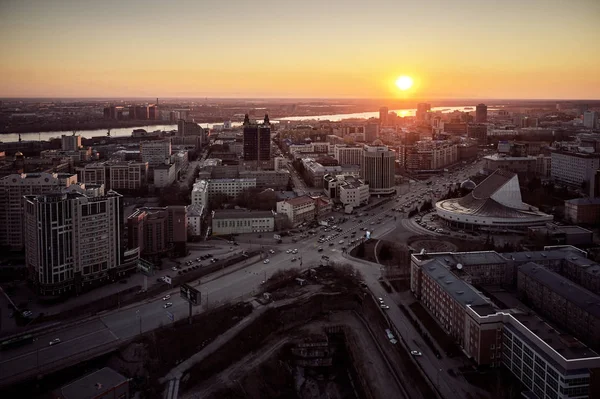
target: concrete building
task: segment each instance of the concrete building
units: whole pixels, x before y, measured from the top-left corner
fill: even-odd
[[[342,172],[341,166],[325,166],[311,158],[305,158],[301,160],[304,167],[305,173],[304,178],[309,185],[315,188],[323,188],[323,177],[327,174],[338,173]]]
[[[61,138],[61,149],[64,151],[74,151],[79,150],[82,146],[82,140],[81,136],[77,135],[67,136],[69,135],[62,135]]]
[[[322,197],[313,197],[306,195],[277,202],[277,213],[285,215],[291,224],[295,226],[304,222],[310,222],[315,220],[319,217],[331,211],[332,206],[330,201]]]
[[[256,178],[239,178],[237,179],[214,179],[197,181],[193,186],[191,197],[192,203],[194,205],[201,205],[209,209],[210,202],[216,195],[223,194],[231,198],[236,198],[242,191],[256,187]]]
[[[600,154],[592,154],[555,150],[551,154],[551,176],[553,180],[559,183],[580,187],[584,184],[588,184],[600,167]]]
[[[333,150],[333,154],[334,158],[338,161],[339,165],[361,165],[363,156],[362,155],[363,151],[362,147],[356,146],[334,145]]]
[[[165,161],[169,161],[171,157],[171,139],[163,139],[165,140],[145,141],[140,142],[140,151],[142,159],[142,162],[147,162],[151,168],[160,165],[164,165]]]
[[[271,188],[275,190],[286,190],[290,182],[290,171],[286,169],[284,170],[253,170],[239,171],[238,175],[240,179],[255,179],[257,188]]]
[[[277,171],[288,170],[287,167],[287,162],[286,158],[282,157],[275,157],[274,160],[274,170]]]
[[[464,353],[477,364],[493,367],[505,366],[531,391],[522,393],[525,397],[550,398],[568,398],[572,397],[591,398],[598,393],[599,385],[590,378],[600,370],[600,356],[573,337],[560,333],[535,315],[523,310],[523,306],[503,310],[499,309],[479,291],[466,281],[471,276],[466,273],[464,263],[477,266],[481,261],[497,263],[499,255],[492,252],[475,252],[471,253],[434,253],[412,254],[411,259],[411,290],[443,328],[461,347]]]
[[[598,113],[594,111],[585,111],[583,115],[583,126],[586,128],[590,129],[594,129],[598,128]]]
[[[201,236],[202,232],[202,221],[204,214],[204,207],[200,205],[190,205],[186,207],[187,217],[188,235],[193,237],[197,237]]]
[[[187,227],[187,211],[185,206],[169,206],[165,207],[149,207],[139,208],[127,218],[129,248],[138,247],[142,257],[150,259],[158,259],[169,254],[176,256],[182,256],[186,255]]]
[[[192,121],[188,121],[181,119],[178,122],[177,136],[181,137],[190,136],[197,136],[201,138],[202,145],[206,142],[206,130],[199,125],[199,124]]]
[[[490,173],[498,169],[504,170],[515,173],[526,175],[532,175],[537,174],[538,168],[538,164],[537,157],[529,156],[524,156],[516,157],[503,154],[492,154],[484,157],[484,169]]]
[[[479,124],[480,123],[487,123],[487,105],[481,103],[476,106],[476,111],[475,122]]]
[[[148,181],[148,163],[144,162],[130,161],[108,161],[106,162],[99,162],[88,164],[81,168],[77,169],[80,181],[86,184],[101,184],[105,186],[107,190],[111,189],[120,192],[120,191],[137,190],[147,187]]]
[[[177,170],[175,164],[165,164],[161,165],[158,165],[153,168],[154,182],[154,186],[157,188],[164,188],[168,187],[175,182],[177,175]]]
[[[52,392],[52,399],[130,399],[130,394],[129,379],[110,368],[105,367],[72,382]]]
[[[576,198],[565,201],[565,218],[574,224],[599,225],[600,223],[600,198]]]
[[[564,277],[544,267],[533,262],[528,263],[518,267],[517,287],[521,296],[525,298],[524,301],[550,319],[584,340],[596,346],[600,344],[600,297],[585,289],[573,283]]]
[[[212,212],[212,235],[224,235],[263,232],[270,232],[274,231],[275,225],[275,214],[271,211],[226,210],[216,210]]]
[[[324,180],[323,185],[325,195],[330,198],[338,201],[343,205],[348,205],[354,207],[358,207],[367,204],[370,197],[369,186],[354,175],[344,174],[337,175],[331,174],[326,174],[323,179]]]
[[[252,123],[250,122],[248,114],[246,114],[243,125],[244,137],[244,146],[243,157],[245,161],[269,161],[271,154],[271,128],[268,116],[266,114],[262,124]]]
[[[521,193],[517,174],[498,169],[477,186],[468,194],[464,197],[439,201],[435,205],[437,215],[443,220],[450,225],[466,229],[481,229],[487,231],[524,231],[531,226],[543,225],[553,220],[553,216],[541,212],[536,208],[522,202]]]
[[[208,208],[208,180],[200,180],[193,184],[191,195],[191,205],[195,205],[204,207],[204,209]]]
[[[388,107],[381,107],[379,111],[379,119],[380,125],[385,126],[387,125],[388,121],[388,117],[389,111]]]
[[[382,194],[386,195],[395,193],[395,152],[382,144],[381,140],[377,140],[371,145],[364,145],[361,166],[361,177],[365,183],[369,185],[369,189],[372,195],[377,195]]]
[[[552,223],[549,223],[544,226],[532,227],[528,227],[528,236],[534,238],[539,238],[551,240],[554,244],[561,245],[573,245],[575,246],[580,245],[587,246],[593,244],[593,231],[577,226],[563,226]]]
[[[77,183],[77,175],[68,173],[51,174],[49,173],[29,173],[25,174],[11,174],[0,179],[0,245],[7,246],[16,249],[20,249],[24,247],[23,234],[23,209],[24,205],[23,196],[43,194],[58,191],[73,184]]]
[[[77,192],[30,195],[25,196],[24,222],[26,263],[30,277],[39,294],[43,296],[59,296],[71,291],[79,292],[87,287],[114,280],[120,276],[135,270],[137,263],[123,254],[120,243],[123,232],[122,205],[122,196],[110,190],[106,195],[93,196]]]

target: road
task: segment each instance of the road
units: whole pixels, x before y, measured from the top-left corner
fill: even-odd
[[[386,298],[387,294],[378,282],[382,269],[376,265],[350,258],[342,252],[337,242],[355,230],[358,238],[362,233],[361,228],[373,230],[371,238],[382,237],[405,223],[402,214],[391,211],[405,198],[426,185],[417,182],[407,195],[369,211],[369,215],[354,218],[340,225],[343,230],[333,242],[333,246],[318,243],[316,235],[295,243],[277,245],[277,253],[270,255],[270,263],[257,262],[230,273],[225,270],[206,276],[192,284],[200,289],[205,306],[193,307],[194,314],[198,314],[210,305],[247,298],[257,293],[263,281],[277,271],[300,266],[304,268],[319,265],[323,254],[329,255],[331,261],[349,263],[356,267],[363,274],[365,282],[376,296]],[[178,288],[169,292],[172,306],[165,310],[162,296],[110,312],[96,319],[49,334],[40,335],[34,343],[23,347],[0,352],[0,386],[34,374],[38,368],[43,371],[44,367],[61,359],[72,359],[74,363],[95,347],[112,343],[116,346],[141,333],[147,332],[170,322],[169,313],[177,320],[188,317],[188,304],[180,298]],[[436,381],[443,396],[448,398],[465,397],[463,385],[443,371],[454,366],[445,359],[438,360],[404,316],[398,307],[392,305],[388,312],[397,329],[408,343],[415,342],[423,355],[418,361],[432,381]],[[49,347],[49,342],[58,337],[62,343]],[[287,249],[298,249],[298,255],[286,254]],[[323,252],[317,252],[317,247],[323,247]],[[292,256],[299,259],[295,262],[291,261]],[[397,218],[390,217],[393,213]]]

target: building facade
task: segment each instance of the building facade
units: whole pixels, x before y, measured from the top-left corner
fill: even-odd
[[[128,238],[130,248],[138,247],[142,257],[150,259],[158,259],[169,254],[176,256],[185,256],[188,227],[187,229],[187,211],[185,206],[169,206],[165,207],[149,207],[139,208],[127,218]]]
[[[565,201],[565,218],[573,223],[579,224],[594,225],[600,224],[600,198],[577,198]]]
[[[269,161],[271,154],[271,128],[268,116],[266,114],[262,124],[252,123],[250,122],[248,114],[246,114],[243,125],[244,148],[243,157],[245,161]]]
[[[14,174],[6,176],[0,180],[0,245],[4,245],[16,249],[20,249],[24,247],[23,234],[23,215],[24,203],[23,196],[43,194],[58,191],[71,185],[77,183],[77,175],[68,173],[51,174],[49,173],[28,173],[26,174]]]
[[[568,185],[580,187],[584,184],[588,184],[600,167],[600,154],[587,154],[556,150],[551,152],[551,176],[554,181]]]
[[[273,212],[269,211],[226,210],[216,210],[212,212],[212,235],[225,235],[251,233],[264,232],[270,232],[274,231],[275,225],[275,216]]]
[[[334,158],[338,161],[339,165],[361,165],[362,161],[362,155],[363,151],[361,147],[351,147],[343,145],[335,145],[333,149],[333,153]]]
[[[140,151],[142,159],[142,162],[147,162],[150,167],[152,167],[165,164],[166,161],[170,161],[171,155],[171,139],[163,139],[165,140],[145,141],[140,142]]]
[[[361,167],[361,177],[369,187],[370,193],[373,195],[385,194],[384,195],[395,193],[395,152],[389,149],[377,140],[371,145],[365,145],[363,151]]]
[[[158,165],[153,168],[154,180],[154,186],[157,188],[164,188],[168,187],[175,182],[177,174],[176,164],[164,164],[162,165]]]
[[[123,228],[123,217],[122,196],[110,190],[106,195],[94,196],[77,192],[31,195],[25,196],[25,243],[26,263],[32,282],[41,296],[59,296],[71,291],[79,292],[87,286],[91,286],[112,280],[136,269],[137,262],[124,262],[125,258],[120,245]]]
[[[187,217],[188,235],[194,237],[200,237],[202,233],[202,221],[204,214],[204,207],[200,205],[190,205],[186,207]]]

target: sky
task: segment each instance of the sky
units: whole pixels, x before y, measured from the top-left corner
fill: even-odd
[[[402,98],[600,99],[600,1],[596,0],[413,0],[168,0],[0,0],[0,97],[179,97]],[[393,83],[402,74],[414,78],[414,87],[402,93]]]

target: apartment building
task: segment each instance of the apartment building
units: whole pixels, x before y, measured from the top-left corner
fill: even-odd
[[[191,197],[192,205],[201,205],[208,209],[209,206],[209,202],[219,194],[223,194],[231,198],[236,198],[242,191],[256,187],[256,178],[240,178],[236,179],[214,179],[197,181],[193,186]]]
[[[225,235],[264,232],[270,232],[274,231],[275,223],[275,214],[271,211],[258,211],[236,210],[216,210],[212,212],[212,235]]]
[[[369,186],[366,184],[356,176],[349,174],[340,175],[326,174],[323,179],[323,187],[325,195],[330,198],[336,200],[345,205],[356,207],[366,204],[370,197]]]
[[[468,282],[470,275],[466,274],[462,263],[456,263],[458,254],[462,262],[471,265],[478,264],[483,253],[422,253],[411,255],[411,291],[429,310],[432,315],[446,331],[451,336],[459,343],[465,354],[473,359],[476,364],[494,367],[504,366],[522,381],[529,391],[522,394],[527,397],[550,398],[594,398],[600,393],[600,384],[590,378],[600,371],[600,356],[573,337],[558,331],[530,312],[524,311],[524,307],[501,310]],[[495,253],[490,260],[495,264],[499,255]]]
[[[284,170],[255,170],[239,171],[238,175],[240,179],[256,179],[256,188],[271,188],[274,190],[286,190],[290,182],[290,171],[286,169]]]
[[[11,248],[20,249],[24,247],[23,234],[23,211],[24,203],[23,196],[43,194],[58,191],[77,182],[77,175],[68,173],[28,173],[26,174],[11,174],[0,179],[0,245],[10,246]]]
[[[76,134],[68,136],[69,135],[62,135],[61,138],[61,149],[64,151],[75,151],[81,148],[82,146],[82,137],[79,135],[74,135]]]
[[[150,167],[152,167],[160,165],[164,165],[166,161],[170,161],[171,155],[171,139],[163,139],[165,140],[145,141],[140,142],[140,151],[142,159],[142,162],[147,162]]]
[[[202,221],[204,214],[204,207],[201,205],[189,205],[186,207],[187,215],[188,235],[192,236],[197,237],[201,236],[202,232]]]
[[[200,180],[193,184],[191,195],[191,205],[196,205],[203,206],[205,209],[208,208],[208,180]]]
[[[306,222],[312,221],[326,213],[331,212],[332,206],[331,201],[321,196],[317,197],[313,197],[306,195],[277,202],[277,213],[285,215],[293,226]]]
[[[518,267],[517,285],[520,295],[535,309],[541,312],[547,317],[583,339],[596,345],[600,344],[600,297],[572,282],[566,278],[534,262],[530,262]]]
[[[139,208],[127,218],[128,238],[130,248],[138,247],[142,257],[150,259],[158,259],[169,254],[176,256],[182,256],[186,254],[187,229],[187,211],[185,206],[169,206],[165,207],[149,207]]]
[[[38,293],[43,296],[59,296],[71,291],[79,292],[87,287],[114,280],[120,276],[135,270],[137,264],[136,257],[131,258],[125,255],[121,248],[121,237],[123,233],[122,206],[122,196],[113,191],[106,193],[98,192],[99,196],[92,196],[89,192],[72,192],[58,192],[25,196],[24,227],[26,262],[30,277]]]
[[[158,165],[153,168],[154,182],[154,186],[157,188],[164,188],[168,187],[175,182],[177,175],[177,169],[175,164],[165,164],[161,165]]]
[[[565,200],[565,218],[575,224],[581,224],[596,225],[600,224],[600,198],[574,198],[576,199]]]
[[[139,190],[146,187],[148,183],[148,163],[144,162],[130,161],[109,161],[107,162],[98,162],[89,164],[77,169],[80,181],[86,184],[101,184],[105,186],[107,190],[111,189],[117,191]]]

